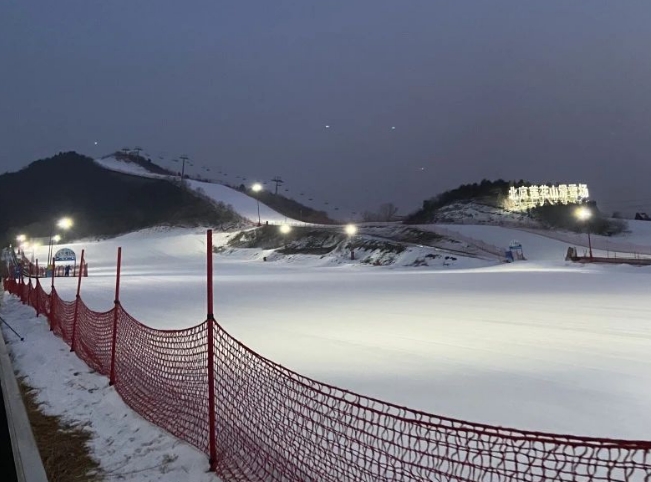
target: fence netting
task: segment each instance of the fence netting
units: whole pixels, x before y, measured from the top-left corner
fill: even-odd
[[[173,331],[156,330],[143,325],[131,317],[120,306],[118,314],[116,353],[115,386],[126,403],[146,419],[207,453],[208,449],[208,389],[207,382],[208,364],[206,323],[185,330]]]
[[[5,280],[4,288],[48,317],[52,331],[63,339],[91,368],[110,377],[121,397],[132,409],[151,422],[209,455],[212,436],[216,447],[215,471],[225,482],[374,481],[480,482],[607,481],[611,482],[640,481],[651,482],[651,442],[592,438],[531,432],[465,422],[424,413],[370,398],[304,377],[260,356],[229,335],[220,325],[211,320],[185,330],[155,330],[131,317],[118,302],[109,312],[93,312],[79,299],[64,302],[55,290],[46,294],[37,278],[36,284]],[[210,434],[208,366],[213,363],[215,431]],[[208,336],[213,332],[214,357],[209,361]]]

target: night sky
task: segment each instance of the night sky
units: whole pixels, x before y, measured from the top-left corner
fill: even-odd
[[[0,4],[0,172],[19,169],[34,160],[68,150],[99,157],[122,147],[139,145],[155,157],[187,154],[196,164],[252,180],[283,176],[290,196],[310,195],[316,208],[339,206],[342,211],[372,209],[382,202],[395,202],[403,213],[416,209],[424,199],[462,183],[498,178],[587,183],[600,206],[608,210],[651,210],[651,0],[473,0],[325,0],[178,1],[162,0],[3,0]]]

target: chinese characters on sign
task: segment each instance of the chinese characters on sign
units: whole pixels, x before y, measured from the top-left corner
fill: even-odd
[[[54,260],[59,262],[64,261],[76,261],[76,256],[75,252],[70,249],[66,248],[65,248],[58,250],[55,254]]]
[[[573,204],[581,202],[589,198],[589,192],[586,184],[562,184],[557,186],[537,185],[527,187],[523,186],[518,188],[512,186],[509,191],[509,200],[511,209],[518,210],[523,210],[546,204]]]

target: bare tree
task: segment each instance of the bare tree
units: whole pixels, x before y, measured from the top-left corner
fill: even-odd
[[[378,217],[380,221],[384,221],[386,222],[393,221],[399,209],[392,203],[385,203],[379,206]]]

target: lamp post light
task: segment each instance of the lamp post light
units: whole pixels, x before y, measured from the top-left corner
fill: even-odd
[[[35,253],[36,249],[40,247],[40,243],[35,241],[31,243],[32,250],[32,254],[31,263],[34,264],[35,262]]]
[[[27,257],[25,253],[25,252],[29,250],[30,244],[28,240],[26,240],[20,244],[19,249],[19,255],[20,253],[22,258],[26,258]]]
[[[253,192],[257,193],[262,192],[263,188],[262,184],[258,183],[254,183],[251,188]],[[258,220],[258,226],[261,226],[260,207],[259,199],[256,197],[257,204]]]
[[[350,257],[351,261],[355,259],[354,250],[353,243],[352,245],[352,240],[354,236],[357,232],[358,230],[356,226],[352,224],[348,224],[345,228],[345,231],[349,238]]]
[[[287,248],[287,236],[291,231],[291,226],[287,224],[282,224],[280,227],[280,232],[283,234],[284,238],[284,247]]]
[[[48,258],[47,262],[48,264],[52,261],[53,253],[53,241],[58,243],[61,239],[61,235],[54,235],[54,230],[52,230],[50,234],[49,242],[48,247]],[[56,223],[56,227],[57,227],[63,230],[68,230],[72,227],[74,223],[72,219],[68,217],[63,217]]]
[[[587,206],[582,206],[576,210],[576,215],[579,220],[585,223],[587,231],[588,236],[589,250],[589,257],[592,262],[593,259],[593,255],[591,243],[591,234],[589,221],[592,216],[592,212]]]

